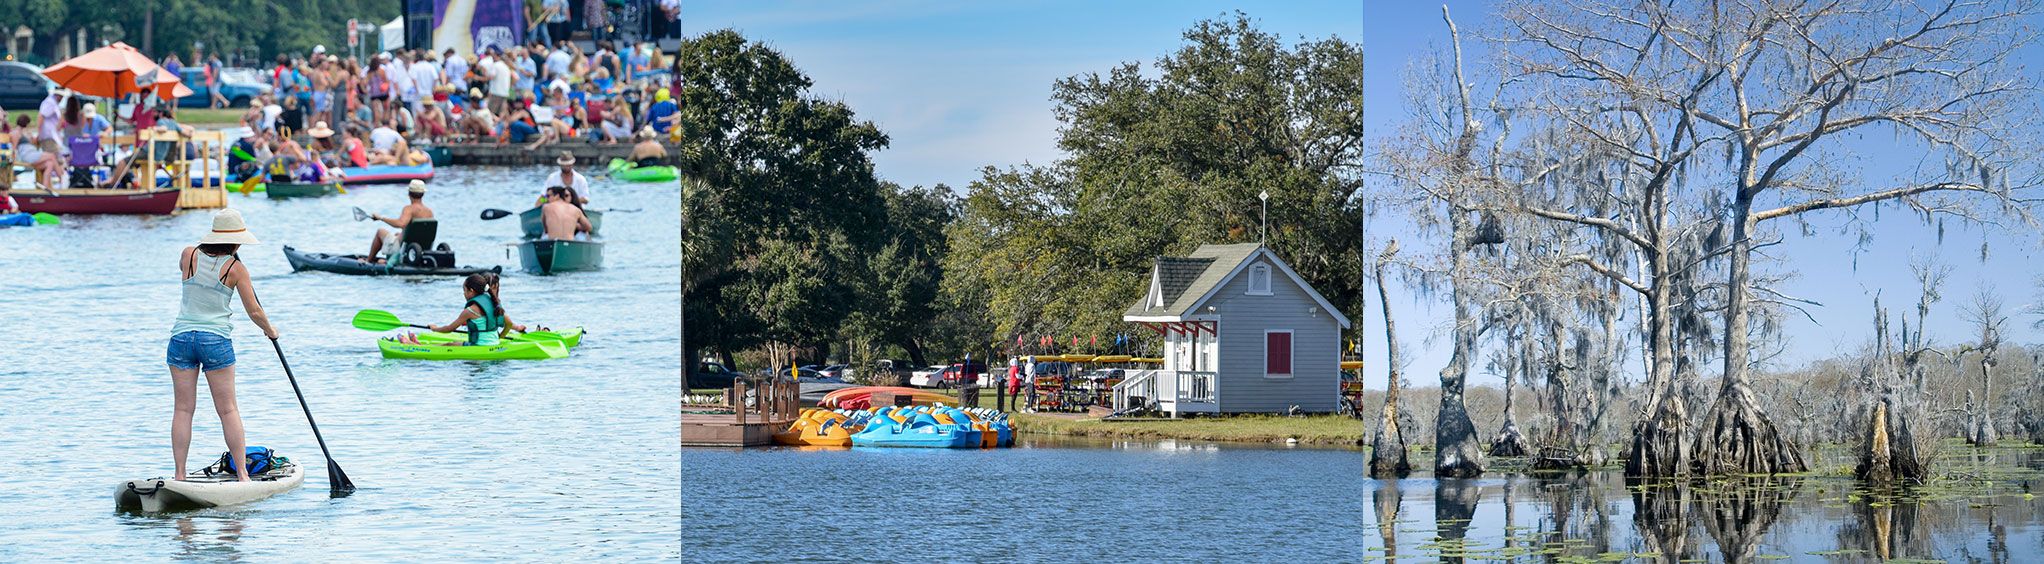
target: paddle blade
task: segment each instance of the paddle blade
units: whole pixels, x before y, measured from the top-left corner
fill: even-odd
[[[61,220],[58,216],[47,213],[38,212],[32,215],[37,225],[57,225],[61,224]]]
[[[344,195],[349,194],[344,184],[337,182],[334,185],[339,195]]]
[[[352,210],[355,221],[365,221],[371,216],[359,207],[353,207]]]
[[[513,213],[505,210],[491,208],[482,210],[480,217],[483,220],[494,220],[513,215]]]
[[[392,313],[380,310],[361,310],[353,317],[352,326],[361,330],[381,332],[408,326]]]
[[[330,457],[327,461],[328,465],[328,476],[330,487],[330,498],[346,497],[355,491],[356,487],[340,467]]]

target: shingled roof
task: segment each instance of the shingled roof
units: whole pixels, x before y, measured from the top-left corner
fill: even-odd
[[[1261,244],[1202,245],[1187,257],[1158,257],[1153,269],[1151,289],[1162,291],[1164,306],[1152,307],[1151,295],[1147,293],[1125,312],[1124,316],[1144,317],[1159,316],[1182,316],[1202,297],[1224,282],[1228,275],[1260,248]]]

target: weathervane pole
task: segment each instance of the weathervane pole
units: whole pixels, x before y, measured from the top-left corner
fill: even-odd
[[[1263,243],[1267,237],[1267,206],[1268,195],[1267,190],[1261,190],[1258,195],[1261,205],[1261,223],[1259,237],[1259,244]]]

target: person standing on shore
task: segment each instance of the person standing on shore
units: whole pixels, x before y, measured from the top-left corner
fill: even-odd
[[[205,85],[209,92],[209,108],[225,108],[231,105],[230,101],[222,94],[220,87],[223,81],[222,73],[223,67],[218,55],[208,55],[205,65]]]
[[[279,337],[256,298],[248,269],[237,257],[239,246],[259,243],[247,228],[239,211],[232,208],[219,211],[213,218],[212,230],[194,246],[184,248],[180,258],[182,302],[166,350],[166,361],[173,380],[174,406],[172,441],[176,480],[185,480],[198,376],[204,372],[229,453],[245,453],[245,434],[235,395],[235,362],[230,305],[237,293],[249,318],[273,341]],[[239,481],[250,481],[245,465],[236,464],[234,470]]]

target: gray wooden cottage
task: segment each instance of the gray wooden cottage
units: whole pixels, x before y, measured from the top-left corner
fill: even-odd
[[[1276,255],[1261,244],[1203,245],[1186,257],[1157,257],[1145,297],[1127,309],[1122,319],[1158,332],[1164,340],[1162,369],[1133,372],[1114,390],[1117,411],[1146,404],[1175,417],[1185,413],[1277,413],[1296,407],[1305,412],[1335,412],[1339,394],[1340,334],[1351,322]]]

